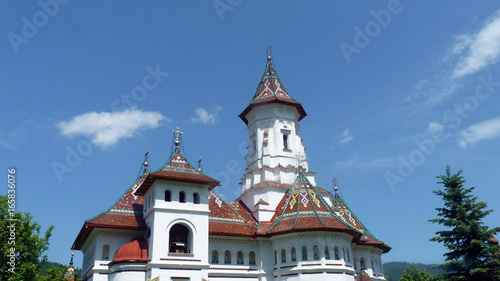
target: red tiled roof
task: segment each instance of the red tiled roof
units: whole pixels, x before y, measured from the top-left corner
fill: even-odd
[[[334,230],[346,232],[353,234],[356,233],[349,226],[344,223],[335,215],[330,207],[325,201],[320,193],[307,179],[303,174],[299,174],[294,184],[278,205],[275,215],[271,221],[272,225],[267,231],[268,234],[277,234],[298,231],[321,230]]]
[[[289,95],[284,86],[281,82],[273,65],[271,61],[270,57],[268,57],[268,61],[266,65],[265,71],[260,81],[257,89],[250,103],[247,107],[239,116],[248,126],[248,121],[245,116],[250,112],[252,108],[258,105],[272,103],[281,103],[290,105],[295,106],[299,114],[299,121],[304,118],[307,114],[300,103],[295,100]]]
[[[210,211],[209,218],[209,235],[216,235],[249,236],[254,236],[257,226],[255,219],[250,214],[250,212],[246,206],[241,202],[226,202],[213,192],[209,192],[209,207]]]
[[[209,184],[210,188],[212,188],[220,184],[219,181],[205,175],[201,172],[193,167],[186,159],[177,147],[165,165],[161,168],[149,174],[142,185],[137,189],[136,194],[139,195],[144,195],[148,189],[156,179],[163,179],[181,181],[200,183]]]
[[[113,260],[110,264],[111,265],[118,263],[146,263],[148,260],[148,244],[145,238],[137,238],[127,243],[120,247],[116,253]]]
[[[348,224],[362,234],[361,238],[355,242],[359,244],[367,245],[371,245],[379,248],[386,252],[390,251],[391,248],[383,242],[376,238],[362,223],[351,210],[347,205],[343,199],[336,192],[332,206],[333,211],[342,219],[342,221]]]
[[[140,187],[147,175],[146,172],[129,188],[121,198],[106,211],[85,222],[72,247],[72,249],[80,250],[87,238],[95,227],[105,228],[128,229],[145,229],[146,225],[143,218],[143,196],[134,195],[135,190]]]

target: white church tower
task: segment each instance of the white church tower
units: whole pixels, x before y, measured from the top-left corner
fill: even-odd
[[[247,124],[248,136],[248,153],[246,157],[246,170],[241,185],[242,199],[247,206],[255,206],[253,213],[257,219],[267,221],[271,219],[277,205],[287,189],[293,184],[301,171],[314,186],[315,184],[314,173],[309,171],[305,150],[299,132],[299,121],[307,115],[301,104],[291,97],[280,80],[272,62],[271,54],[268,53],[266,68],[251,102],[239,116]]]
[[[178,128],[175,132],[175,149],[170,158],[164,166],[148,175],[134,194],[144,197],[144,209],[143,214],[147,229],[146,237],[149,247],[149,263],[150,267],[146,274],[146,278],[153,279],[157,277],[161,280],[184,280],[199,281],[208,280],[208,269],[209,265],[208,256],[209,215],[210,211],[208,203],[209,191],[220,182],[202,174],[188,162],[179,149],[181,133]]]

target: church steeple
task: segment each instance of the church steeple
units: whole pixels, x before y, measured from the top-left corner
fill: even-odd
[[[242,193],[252,188],[263,181],[270,181],[280,184],[292,184],[301,170],[307,176],[310,181],[314,182],[313,173],[308,172],[308,166],[302,139],[299,134],[299,121],[307,115],[301,104],[290,95],[281,81],[275,69],[269,48],[268,48],[266,65],[264,73],[250,103],[239,116],[247,125],[249,141],[248,152],[246,159],[247,164],[246,171],[242,184]]]
[[[271,103],[280,103],[292,105],[296,108],[299,114],[299,121],[304,118],[307,114],[300,103],[298,102],[290,96],[282,83],[274,67],[269,48],[268,51],[267,61],[264,73],[260,81],[256,91],[250,103],[244,111],[239,116],[248,126],[248,120],[246,116],[255,106]]]

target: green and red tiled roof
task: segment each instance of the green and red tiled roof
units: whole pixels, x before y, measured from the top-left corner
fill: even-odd
[[[251,215],[247,207],[241,202],[225,201],[212,191],[209,191],[209,207],[210,211],[209,218],[209,235],[220,235],[243,236],[249,237],[254,235],[257,227],[257,224],[255,220]]]
[[[207,184],[212,188],[220,184],[219,181],[205,175],[200,171],[194,168],[186,159],[177,147],[172,154],[170,158],[164,166],[157,170],[150,173],[141,186],[137,189],[136,194],[139,195],[144,195],[148,189],[156,179],[161,179],[181,181],[192,182],[198,183]]]
[[[324,199],[319,191],[309,182],[303,173],[299,174],[291,188],[278,205],[275,215],[271,221],[272,224],[267,231],[268,235],[278,234],[296,231],[321,230],[333,230],[346,232],[352,234],[357,234],[354,230],[340,219],[333,211]]]
[[[80,250],[87,238],[95,227],[102,228],[131,229],[141,230],[147,228],[143,218],[143,196],[140,196],[133,193],[142,185],[148,174],[144,173],[111,207],[102,213],[86,221],[85,222],[73,245],[72,249]]]
[[[358,244],[369,245],[375,246],[380,248],[384,250],[384,252],[390,250],[390,247],[383,242],[376,238],[361,222],[347,205],[340,195],[336,192],[334,199],[332,203],[332,208],[335,213],[346,223],[350,225],[362,234],[361,238],[359,239]]]
[[[271,61],[271,57],[269,56],[264,73],[260,81],[256,91],[250,103],[247,107],[239,116],[248,126],[248,121],[245,116],[250,112],[252,108],[258,105],[276,102],[290,105],[295,106],[299,114],[299,121],[304,118],[307,114],[300,103],[298,102],[290,96],[279,78],[277,73]]]

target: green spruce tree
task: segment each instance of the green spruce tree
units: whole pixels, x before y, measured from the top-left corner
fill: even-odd
[[[500,226],[490,229],[481,221],[493,210],[485,210],[487,206],[486,203],[477,201],[477,197],[471,194],[475,187],[465,188],[463,185],[465,181],[461,175],[462,170],[455,174],[450,174],[450,168],[448,165],[445,175],[437,176],[440,180],[438,184],[444,184],[444,190],[432,191],[443,198],[444,204],[444,208],[436,208],[439,217],[428,221],[443,225],[446,229],[436,232],[437,236],[432,238],[431,241],[435,241],[443,244],[449,250],[445,255],[446,263],[442,266],[447,273],[444,275],[445,280],[488,281],[493,280],[500,280],[500,263],[499,248],[498,244],[491,243],[491,239],[500,231]]]
[[[40,281],[38,274],[41,262],[47,259],[44,253],[48,249],[49,241],[53,227],[49,227],[43,236],[41,234],[41,225],[34,221],[33,216],[27,213],[16,212],[12,214],[9,210],[9,197],[0,195],[0,280],[13,281]]]

